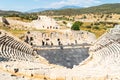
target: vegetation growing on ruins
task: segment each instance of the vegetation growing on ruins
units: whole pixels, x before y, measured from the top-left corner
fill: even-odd
[[[78,21],[74,22],[74,23],[71,28],[73,30],[80,30],[80,27],[83,23],[79,21]]]
[[[112,28],[113,28],[113,26],[117,23],[112,22],[110,25],[108,22],[98,22],[100,23],[96,22],[98,23],[85,22],[81,24],[83,25],[81,27],[80,25],[80,30],[83,30],[88,31],[94,33],[97,37],[98,38],[99,37],[106,32],[107,29]],[[19,36],[25,33],[26,32],[28,31],[24,30],[15,30],[8,28],[10,27],[5,26],[4,27],[2,23],[0,23],[0,29],[3,29],[7,31],[12,33],[13,35],[18,36]],[[65,23],[64,21],[61,23],[66,24],[67,24],[65,20]],[[39,30],[37,30],[41,32],[42,31],[42,32],[46,30]],[[78,27],[77,29],[79,30]],[[50,31],[49,30],[49,32],[50,32]]]

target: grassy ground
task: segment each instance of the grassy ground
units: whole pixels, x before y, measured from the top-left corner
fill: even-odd
[[[83,30],[91,32],[95,34],[97,38],[98,38],[106,32],[106,30],[102,29],[97,29],[99,30],[94,29],[82,28],[80,29]]]
[[[14,30],[10,29],[7,27],[0,26],[0,29],[4,30],[11,33],[12,34],[17,37],[19,37],[28,31],[24,30]]]
[[[83,30],[91,32],[95,34],[97,38],[99,37],[107,31],[104,29],[91,29],[83,27],[81,27],[81,30]],[[8,32],[9,32],[15,36],[19,37],[27,32],[27,30],[11,30],[7,28],[1,28],[0,26],[0,29],[2,29]],[[44,32],[48,32],[48,33],[52,31],[49,30],[36,30],[34,31]]]
[[[89,22],[85,23],[79,28],[82,30],[88,31],[94,33],[96,36],[98,38],[106,32],[109,28],[113,28],[115,26],[107,25],[100,24],[98,25],[90,25],[93,23],[87,23]]]
[[[9,19],[21,21],[26,22],[32,22],[29,20],[23,19],[19,17],[6,17]]]
[[[10,33],[18,37],[19,37],[27,32],[26,30],[9,30]]]
[[[82,30],[88,31],[94,33],[98,39],[98,37],[99,37],[106,32],[106,30],[113,27],[114,26],[106,26],[102,24],[98,25],[90,25],[93,23],[89,23],[87,22],[83,24],[80,28]],[[2,23],[0,23],[0,29],[6,30],[7,31],[18,37],[19,37],[27,32],[27,30],[12,30],[7,27],[8,26],[4,27],[6,26],[3,27]],[[43,32],[47,32],[48,33],[53,31],[51,30],[33,30],[36,31]],[[58,32],[58,31],[59,30],[55,31]]]

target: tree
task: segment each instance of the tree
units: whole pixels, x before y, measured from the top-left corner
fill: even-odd
[[[74,30],[80,30],[80,27],[83,23],[79,21],[77,21],[72,25],[71,29]]]
[[[68,23],[66,21],[62,21],[64,22],[62,23],[66,25]]]

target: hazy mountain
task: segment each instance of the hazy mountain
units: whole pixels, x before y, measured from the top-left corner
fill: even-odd
[[[49,15],[47,14],[52,15],[73,15],[86,14],[92,13],[93,14],[99,14],[97,13],[102,14],[108,14],[115,13],[120,14],[120,3],[116,3],[112,4],[105,4],[97,6],[94,6],[86,8],[65,8],[57,10],[52,10],[40,12],[40,14],[47,15],[45,14]]]
[[[36,9],[33,9],[25,12],[31,13],[36,12],[40,12],[48,10],[55,10],[52,8],[40,8]]]
[[[27,11],[28,12],[30,13],[35,12],[38,14],[38,13],[44,15],[72,15],[87,14],[91,13],[94,14],[98,14],[98,13],[102,14],[100,13],[104,14],[108,14],[115,13],[120,14],[120,3],[115,3],[113,4],[105,4],[97,6],[94,6],[86,8],[82,8],[78,6],[62,6],[64,7],[53,9],[55,8],[43,8],[35,9]],[[8,11],[0,10],[0,16],[6,15],[17,14],[21,14],[21,12],[15,11]]]
[[[78,6],[68,5],[70,6],[64,6],[58,9],[77,9],[82,7]]]
[[[40,12],[48,10],[55,10],[68,9],[77,9],[81,7],[77,6],[74,6],[70,5],[72,6],[64,6],[60,8],[43,8],[33,9],[25,12],[31,13],[34,12]]]

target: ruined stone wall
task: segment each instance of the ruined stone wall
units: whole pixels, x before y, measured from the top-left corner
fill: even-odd
[[[85,43],[90,44],[92,44],[96,39],[95,35],[89,32],[85,31],[76,31],[66,30],[64,31],[65,30],[58,32],[57,31],[55,32],[56,31],[46,32],[32,31],[30,32],[31,36],[32,38],[33,36],[33,42],[32,40],[33,45],[40,46],[54,46],[59,45],[57,46],[62,45],[76,45]]]

